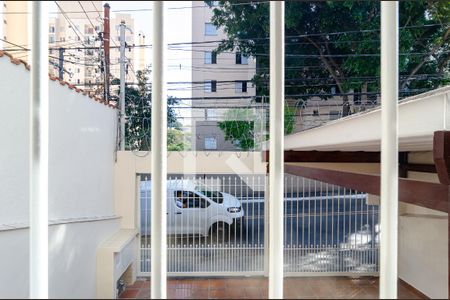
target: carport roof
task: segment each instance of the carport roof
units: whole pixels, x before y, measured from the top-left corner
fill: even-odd
[[[381,151],[381,107],[373,109],[352,115],[344,118],[329,122],[322,126],[285,136],[285,150],[306,151],[310,150],[325,151]],[[399,151],[427,151],[433,149],[433,135],[435,131],[448,130],[450,123],[450,85],[435,90],[403,99],[399,103],[398,121],[399,131]]]

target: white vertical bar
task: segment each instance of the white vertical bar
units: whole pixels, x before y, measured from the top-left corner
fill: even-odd
[[[167,94],[165,78],[165,73],[166,45],[164,39],[164,6],[163,1],[155,1],[153,4],[153,54],[152,119],[151,151],[152,153],[152,198],[151,241],[152,248],[151,255],[151,299],[166,299],[166,283],[167,279],[166,260],[166,252],[167,248],[166,237],[166,206],[167,190],[166,186],[167,178]]]
[[[48,2],[33,1],[31,20],[32,25],[31,54],[30,125],[30,164],[29,168],[30,186],[30,298],[48,298],[48,165],[49,143],[49,99],[48,86],[49,82],[48,71]]]
[[[125,77],[126,69],[125,71],[126,65],[125,67],[126,62],[125,55],[125,27],[126,29],[125,21],[121,21],[119,26],[120,36],[120,95],[120,101],[119,99],[120,107],[120,124],[121,128],[120,135],[121,133],[120,140],[120,150],[125,152],[125,124],[126,120],[125,91]]]
[[[283,267],[284,263],[283,254],[284,239],[283,224],[283,202],[284,197],[283,193],[284,167],[284,61],[284,1],[271,1],[270,4],[270,136],[269,181],[270,185],[269,198],[270,205],[269,208],[269,298],[274,299],[283,299]]]
[[[398,98],[398,25],[399,21],[398,8],[398,2],[381,1],[381,124],[382,129],[381,144],[381,212],[380,216],[381,220],[380,245],[380,298],[397,298],[397,289],[398,265],[397,267],[398,249],[398,132],[397,112]]]

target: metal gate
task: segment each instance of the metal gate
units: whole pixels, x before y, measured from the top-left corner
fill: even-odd
[[[216,276],[233,275],[266,275],[268,208],[265,198],[266,174],[240,176],[209,175],[205,176],[173,176],[168,178],[167,220],[168,236],[167,255],[169,275],[197,276],[204,275]],[[379,205],[368,205],[366,194],[332,185],[299,177],[285,175],[284,217],[284,269],[287,276],[315,275],[375,275],[378,271],[378,221]],[[140,187],[140,276],[150,276],[150,221],[151,209],[150,188],[151,184],[149,175],[142,175]]]

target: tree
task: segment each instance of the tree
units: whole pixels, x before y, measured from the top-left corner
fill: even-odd
[[[380,1],[346,1],[286,1],[285,16],[286,53],[285,92],[292,98],[305,101],[313,94],[324,100],[334,96],[335,92],[343,96],[343,115],[348,115],[350,111],[348,95],[354,91],[358,93],[366,89],[368,96],[376,96],[380,89]],[[404,96],[435,88],[449,83],[450,13],[448,1],[422,0],[420,1],[400,1],[400,54],[399,63],[401,92]],[[235,1],[219,1],[213,10],[212,22],[226,33],[227,39],[221,42],[217,49],[218,53],[226,51],[237,51],[256,58],[257,72],[253,79],[258,95],[268,95],[269,71],[269,4],[265,1],[261,3],[257,1],[240,5]],[[213,1],[204,1],[211,6]]]
[[[150,69],[146,68],[145,70],[136,72],[137,86],[125,86],[126,119],[125,134],[126,143],[125,148],[128,150],[139,150],[143,151],[150,150],[151,146],[151,92],[149,80]],[[180,142],[180,136],[182,137],[181,125],[177,120],[177,115],[173,107],[178,103],[178,99],[170,96],[168,98],[167,118],[168,128],[168,149],[172,151],[179,151],[184,150],[187,145],[185,142]],[[120,89],[118,89],[112,99],[118,101],[119,97]],[[113,79],[111,85],[120,85],[120,79]]]
[[[167,143],[168,151],[181,151],[185,150],[190,149],[190,141],[186,139],[186,135],[180,130],[176,128],[170,128],[168,129],[167,138]]]
[[[248,109],[241,109],[231,109],[226,112],[224,117],[225,121],[218,122],[218,127],[224,132],[225,140],[230,141],[238,148],[245,151],[255,150],[259,150],[262,142],[267,140],[268,136],[266,128],[268,128],[268,121],[265,115],[260,113],[256,113]],[[293,132],[295,128],[295,121],[296,109],[285,105],[284,114],[284,130],[285,134],[289,134]]]

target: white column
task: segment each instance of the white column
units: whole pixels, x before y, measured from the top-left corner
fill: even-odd
[[[269,191],[269,299],[279,299],[283,298],[283,220],[283,196],[284,160],[284,1],[270,1],[270,123],[270,146],[269,169],[269,182],[270,186]]]
[[[398,1],[381,1],[381,124],[382,128],[381,147],[381,213],[380,217],[381,221],[380,244],[380,299],[393,298],[397,298],[398,258],[398,123],[397,119],[398,115],[397,109],[398,103],[398,25],[399,21],[398,12]]]
[[[125,122],[126,118],[125,103],[125,49],[125,21],[122,21],[119,26],[120,30],[120,97],[119,101],[120,105],[120,112],[121,116],[120,120],[121,124],[120,123],[121,128],[120,133],[121,133],[120,138],[120,150],[125,152]]]
[[[29,171],[30,183],[29,187],[30,193],[30,298],[48,298],[48,170],[49,118],[49,101],[48,86],[49,82],[48,67],[48,2],[32,1],[31,20],[32,25],[31,52],[31,78],[30,101],[30,162]]]
[[[166,206],[167,192],[166,188],[167,174],[167,94],[165,78],[165,73],[166,45],[164,39],[164,6],[163,1],[154,1],[153,6],[153,49],[152,114],[151,146],[152,160],[151,168],[152,176],[152,187],[151,196],[152,196],[151,219],[151,299],[166,299]]]

